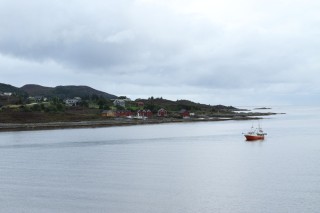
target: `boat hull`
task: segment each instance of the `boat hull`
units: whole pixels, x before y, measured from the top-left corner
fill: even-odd
[[[264,135],[245,135],[247,141],[262,140],[264,140]]]

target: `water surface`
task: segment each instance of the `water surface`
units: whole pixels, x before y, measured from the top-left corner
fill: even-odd
[[[261,124],[268,135],[265,141],[246,142],[241,133],[251,127],[253,121],[230,121],[119,127],[19,132],[0,132],[0,212],[108,212],[171,213],[182,212],[186,213],[239,212],[247,213],[268,212],[320,212],[320,151],[319,130],[320,118],[318,114],[320,108],[314,107],[272,109],[289,114],[273,116],[263,120]]]

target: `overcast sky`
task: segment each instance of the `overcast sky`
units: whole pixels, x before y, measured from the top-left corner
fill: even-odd
[[[125,95],[131,98],[161,97],[173,100],[186,99],[209,104],[242,105],[262,105],[311,103],[320,104],[320,0],[129,0],[30,0],[26,1],[16,0],[0,0],[0,82],[20,87],[29,83],[47,86],[68,85],[86,85],[116,95]]]

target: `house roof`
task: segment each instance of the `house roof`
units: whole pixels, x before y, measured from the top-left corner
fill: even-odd
[[[103,114],[107,113],[111,113],[115,111],[112,110],[103,110],[102,112]]]

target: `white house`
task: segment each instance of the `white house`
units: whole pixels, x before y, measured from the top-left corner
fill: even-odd
[[[65,99],[64,101],[67,107],[68,106],[76,106],[81,102],[81,98],[77,97],[76,97],[72,99]]]
[[[6,96],[12,96],[12,93],[10,92],[4,92],[3,95]]]
[[[46,97],[42,96],[35,96],[34,99],[36,102],[42,102],[42,101],[46,102],[48,99]]]
[[[125,107],[125,100],[123,99],[116,99],[117,100],[114,100],[113,104],[115,105],[113,106],[118,106]]]

